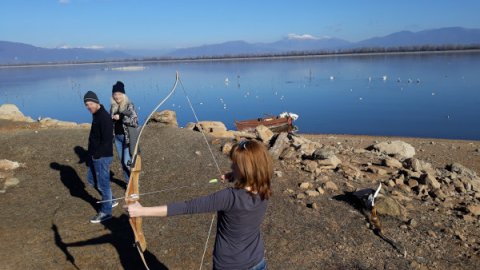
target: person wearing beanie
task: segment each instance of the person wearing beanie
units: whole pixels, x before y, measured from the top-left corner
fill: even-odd
[[[109,114],[101,104],[96,94],[89,90],[84,97],[84,102],[87,109],[92,115],[92,122],[88,142],[88,152],[89,156],[87,174],[87,179],[89,183],[99,191],[102,197],[102,200],[112,200],[112,193],[110,185],[110,168],[113,158],[113,148],[112,144],[113,138],[113,128],[111,123],[111,119]],[[112,201],[100,204],[99,212],[89,221],[92,223],[99,223],[111,218],[112,216]]]
[[[125,93],[124,82],[118,81],[112,86],[112,93],[110,113],[114,128],[114,140],[118,155],[123,169],[125,181],[128,183],[130,175],[130,169],[131,155],[130,151],[132,142],[132,136],[134,137],[138,127],[138,117],[134,105]]]

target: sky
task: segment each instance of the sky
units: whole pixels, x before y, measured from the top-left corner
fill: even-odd
[[[269,0],[244,0],[240,1],[216,0],[40,0],[0,0],[0,40],[20,42],[48,48],[63,47],[109,48],[116,49],[169,49],[196,46],[236,40],[243,40],[249,42],[272,42],[289,36],[300,36],[318,38],[327,36],[339,38],[354,42],[403,30],[416,31],[443,27],[458,26],[469,28],[480,28],[480,0],[406,0],[402,1],[378,0],[331,0],[299,0],[295,1]]]

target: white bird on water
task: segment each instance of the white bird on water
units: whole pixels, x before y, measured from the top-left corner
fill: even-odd
[[[388,79],[387,75],[383,75],[382,79],[384,80],[382,81],[386,81]]]
[[[330,76],[330,80],[334,80],[336,78],[334,76]]]

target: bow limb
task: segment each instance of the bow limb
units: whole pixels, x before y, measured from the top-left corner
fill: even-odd
[[[158,110],[158,108],[162,105],[171,97],[175,90],[177,86],[179,78],[179,74],[180,73],[176,72],[176,79],[174,84],[168,95],[156,106],[148,116],[145,121],[139,132],[132,157],[131,171],[130,176],[125,195],[125,204],[131,204],[140,199],[138,197],[132,200],[133,194],[140,194],[139,185],[139,181],[141,170],[142,160],[139,151],[139,143],[145,127],[154,113]],[[135,240],[135,244],[142,260],[147,270],[149,269],[143,254],[147,247],[147,245],[144,234],[142,226],[142,217],[130,217],[129,221],[133,231]]]

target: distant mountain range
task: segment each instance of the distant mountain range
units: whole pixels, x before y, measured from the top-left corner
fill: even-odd
[[[33,63],[46,63],[69,62],[79,62],[104,60],[125,59],[130,57],[130,55],[119,51],[107,51],[96,49],[74,48],[53,48],[53,49],[37,47],[22,43],[4,41],[0,41],[0,64],[10,64]]]
[[[398,32],[382,37],[376,37],[357,42],[353,42],[331,37],[316,38],[309,35],[291,35],[281,40],[270,43],[248,43],[244,41],[231,41],[219,44],[213,44],[187,48],[177,49],[168,53],[156,55],[160,58],[165,57],[178,58],[191,57],[249,55],[303,51],[328,51],[345,50],[359,48],[386,48],[404,46],[437,45],[480,45],[480,29],[468,29],[460,27],[450,27],[416,32],[406,31]],[[152,57],[152,51],[144,51],[138,50],[128,53],[120,51],[110,51],[98,49],[68,48],[60,48],[50,49],[37,47],[27,44],[4,41],[0,41],[0,64],[45,63],[99,61],[117,60],[147,57]]]
[[[369,47],[391,47],[408,46],[431,45],[480,45],[480,29],[469,29],[458,27],[443,28],[416,32],[406,31],[398,32],[382,37],[376,37],[357,42],[353,42],[331,37],[315,38],[311,36],[290,36],[279,41],[271,43],[249,43],[242,41],[235,41],[189,48],[179,49],[168,54],[173,57],[189,57],[230,55],[271,53],[301,51],[329,51]]]

